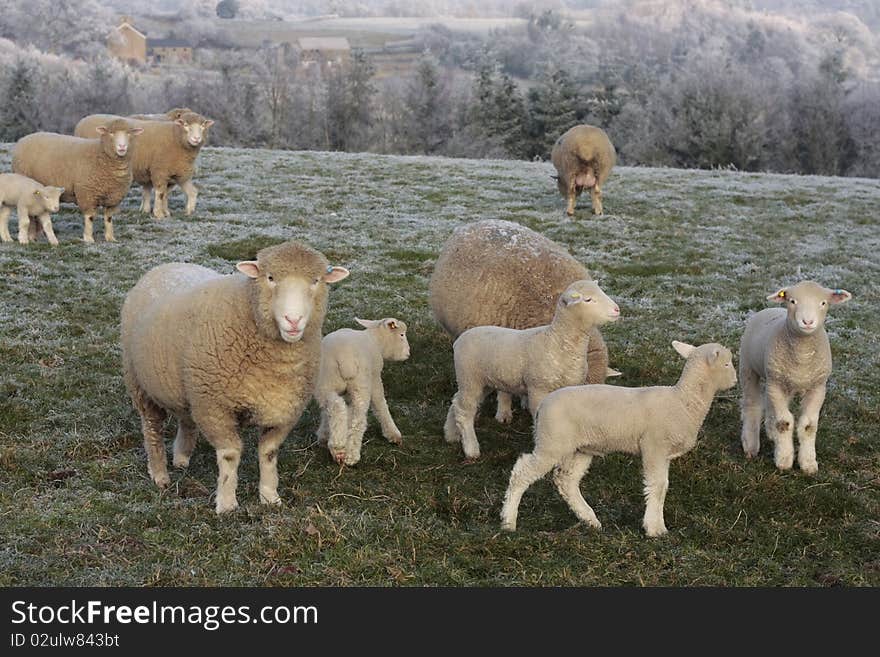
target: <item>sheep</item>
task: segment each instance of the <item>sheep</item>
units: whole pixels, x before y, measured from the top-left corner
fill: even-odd
[[[567,199],[566,214],[573,217],[576,199],[585,188],[590,190],[593,213],[600,216],[603,212],[602,199],[602,188],[616,162],[616,151],[608,136],[602,129],[588,125],[579,125],[573,127],[557,139],[551,151],[551,160],[557,171],[557,183],[560,194]]]
[[[363,437],[367,423],[367,410],[370,405],[380,424],[383,435],[393,444],[402,444],[402,436],[390,414],[385,396],[381,375],[385,360],[403,361],[409,358],[410,349],[406,334],[407,328],[405,323],[395,318],[386,318],[379,320],[354,319],[367,330],[340,329],[324,337],[322,342],[321,365],[315,397],[321,409],[321,420],[318,432],[319,442],[326,443],[335,462],[353,465],[359,462]],[[348,395],[349,403],[342,397]]]
[[[195,170],[195,161],[207,138],[207,131],[214,121],[192,112],[186,112],[173,121],[166,120],[154,121],[132,121],[145,132],[133,149],[132,158],[133,180],[142,186],[142,201],[140,210],[149,214],[151,210],[150,194],[154,188],[156,197],[152,210],[153,217],[160,219],[170,216],[167,197],[170,188],[178,184],[186,195],[185,216],[191,216],[195,209],[198,190],[192,181]],[[97,126],[113,116],[98,114],[85,117],[76,125],[74,134],[83,137],[92,136]]]
[[[136,114],[130,115],[126,118],[132,119],[141,120],[174,121],[176,120],[185,114],[193,112],[193,110],[183,107],[185,108],[174,108],[163,114]]]
[[[798,464],[803,472],[813,474],[818,472],[815,444],[819,416],[826,393],[826,383],[832,371],[831,351],[824,323],[830,305],[846,303],[853,296],[844,289],[829,289],[812,281],[802,281],[791,287],[784,287],[766,298],[771,301],[785,304],[785,308],[770,308],[762,310],[749,318],[741,341],[740,356],[740,372],[743,390],[741,406],[741,442],[747,458],[758,456],[760,428],[763,415],[768,436],[774,443],[774,462],[781,471],[791,469],[794,457],[793,436],[795,428],[795,419],[788,407],[795,396],[801,396],[801,414],[796,426],[799,441]]]
[[[560,296],[552,322],[546,326],[521,330],[490,326],[475,327],[462,333],[453,345],[455,370],[458,389],[452,400],[444,428],[446,442],[461,442],[467,460],[473,460],[481,455],[474,428],[474,418],[487,388],[494,388],[510,394],[527,395],[530,411],[534,417],[543,398],[553,390],[584,382],[588,370],[587,347],[591,328],[620,318],[619,307],[593,281],[583,280],[571,284]]]
[[[348,269],[329,265],[324,255],[296,241],[262,249],[255,260],[238,262],[236,274],[225,276],[195,264],[174,263],[161,265],[148,271],[126,296],[121,313],[121,341],[124,378],[131,400],[141,419],[150,477],[162,489],[170,484],[162,433],[164,420],[170,412],[179,420],[172,464],[187,468],[199,430],[215,449],[219,471],[215,509],[218,514],[237,509],[237,472],[243,446],[237,428],[242,421],[259,427],[260,501],[265,504],[281,504],[278,493],[277,452],[312,397],[319,369],[321,333],[327,304],[328,285],[348,277]]]
[[[579,483],[589,468],[593,457],[618,452],[641,454],[646,502],[643,527],[648,537],[657,537],[667,533],[663,512],[668,483],[669,461],[688,452],[695,446],[698,434],[717,392],[736,386],[737,379],[731,352],[720,344],[712,343],[697,347],[673,340],[673,348],[687,360],[677,385],[636,388],[602,385],[564,387],[548,395],[539,407],[535,428],[535,447],[533,453],[521,455],[513,467],[501,512],[502,529],[515,532],[520,499],[528,487],[553,469],[555,487],[578,518],[595,529],[602,529],[595,513],[581,495]]]
[[[458,227],[444,245],[435,265],[429,288],[429,301],[433,315],[442,328],[454,338],[469,328],[486,325],[523,329],[549,324],[553,317],[558,297],[572,282],[591,278],[587,270],[561,246],[545,237],[519,224],[498,220],[483,220]],[[590,334],[588,360],[589,366],[587,383],[603,383],[607,377],[621,374],[609,368],[607,347],[598,329],[593,329]],[[512,420],[511,396],[499,391],[496,418],[501,424]]]
[[[14,172],[31,178],[44,185],[64,188],[60,201],[76,203],[84,217],[83,241],[93,243],[93,219],[99,207],[104,207],[104,237],[107,242],[115,241],[112,219],[126,195],[132,180],[131,155],[135,141],[131,138],[142,133],[143,129],[123,119],[114,119],[97,126],[98,138],[83,138],[46,132],[37,132],[21,138],[13,149],[12,167]]]
[[[9,232],[8,225],[9,216],[13,207],[17,208],[18,226],[18,242],[27,245],[30,239],[36,239],[38,232],[38,224],[30,220],[31,216],[38,217],[40,227],[46,234],[49,243],[54,246],[58,244],[51,222],[51,213],[59,211],[60,197],[64,190],[60,187],[44,186],[30,178],[17,174],[0,174],[0,238],[4,242],[11,242],[12,238]]]

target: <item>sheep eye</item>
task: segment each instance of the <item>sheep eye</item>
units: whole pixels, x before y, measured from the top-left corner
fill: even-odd
[[[320,280],[319,278],[315,278],[313,282],[313,284],[317,284]]]
[[[796,301],[795,299],[791,299],[790,302],[792,305],[796,305]]]
[[[592,298],[589,298],[585,299],[585,302],[589,302],[588,303],[593,301],[593,299]]]
[[[827,301],[822,301],[821,303],[821,307],[822,305],[823,307],[827,305]]]
[[[274,282],[274,278],[270,273],[267,277],[268,282]]]

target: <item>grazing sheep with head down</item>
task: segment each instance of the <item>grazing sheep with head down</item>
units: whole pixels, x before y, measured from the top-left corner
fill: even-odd
[[[433,315],[440,325],[455,339],[465,330],[478,326],[499,326],[517,329],[525,329],[549,324],[553,318],[558,298],[572,282],[592,279],[584,266],[577,262],[562,246],[519,224],[498,220],[483,220],[458,227],[445,244],[436,262],[430,282],[429,301]],[[607,377],[620,374],[608,368],[608,351],[600,331],[595,327],[590,334],[587,358],[589,363],[588,379],[578,383],[603,383]],[[499,391],[496,419],[503,423],[512,420],[511,396]]]
[[[646,504],[643,526],[648,537],[656,537],[667,533],[663,514],[670,461],[688,452],[695,446],[698,434],[717,392],[736,385],[736,375],[730,351],[719,344],[707,344],[697,347],[675,341],[672,345],[687,361],[677,385],[636,388],[602,385],[565,387],[548,395],[540,406],[535,426],[535,450],[531,453],[520,456],[513,468],[501,511],[502,529],[515,531],[521,497],[529,486],[555,468],[553,479],[559,493],[580,520],[597,529],[602,527],[593,510],[583,498],[579,486],[594,457],[616,452],[641,454]]]
[[[764,309],[749,318],[741,341],[740,358],[740,373],[743,385],[741,442],[748,458],[758,455],[761,419],[763,415],[768,436],[774,443],[774,458],[777,467],[784,471],[793,466],[795,419],[788,407],[795,396],[801,396],[801,414],[796,426],[799,440],[798,463],[803,472],[814,474],[818,471],[815,447],[819,416],[825,397],[827,380],[832,370],[831,350],[824,323],[830,305],[846,303],[852,296],[847,290],[826,288],[812,281],[803,281],[793,286],[784,288],[766,298],[786,307]]]
[[[243,448],[237,427],[242,421],[259,427],[260,500],[265,504],[279,504],[277,465],[277,452],[312,396],[320,363],[321,332],[327,305],[328,285],[348,276],[346,268],[330,266],[322,254],[295,241],[260,250],[256,260],[237,263],[238,274],[224,276],[198,265],[175,263],[158,266],[145,274],[126,297],[121,314],[121,341],[125,384],[141,418],[150,476],[160,488],[169,485],[162,429],[169,412],[178,418],[178,430],[174,445],[174,466],[187,467],[199,430],[216,451],[219,472],[216,502],[217,514],[237,508],[237,469]]]
[[[383,435],[392,443],[402,444],[402,436],[389,412],[381,376],[385,360],[400,361],[408,359],[410,350],[406,335],[407,325],[394,317],[376,320],[355,319],[365,330],[340,329],[323,337],[321,365],[315,396],[321,410],[321,422],[318,432],[319,441],[327,444],[331,454],[337,462],[352,465],[359,463],[363,438],[367,423],[367,410],[370,405],[380,424]],[[343,396],[348,395],[348,405]]]
[[[175,120],[141,121],[132,120],[144,132],[132,150],[132,168],[133,178],[142,188],[142,198],[141,211],[151,212],[150,194],[155,188],[155,202],[152,208],[153,217],[159,219],[171,216],[168,206],[168,190],[177,183],[186,195],[185,215],[190,216],[195,210],[198,190],[192,181],[195,171],[195,161],[202,147],[206,143],[208,128],[215,122],[191,111],[178,116]],[[86,116],[76,125],[75,134],[84,137],[92,135],[97,126],[108,119],[109,115],[97,115]]]
[[[12,167],[14,172],[31,178],[44,185],[64,188],[60,201],[76,203],[84,216],[83,241],[93,243],[93,219],[100,206],[104,208],[105,241],[115,241],[112,220],[129,189],[132,179],[131,156],[133,148],[132,136],[141,134],[144,130],[123,119],[113,119],[96,126],[96,138],[84,138],[45,132],[34,133],[19,140],[13,150]]]
[[[11,242],[12,238],[9,232],[8,225],[9,216],[13,207],[17,209],[19,243],[26,244],[37,237],[40,229],[44,231],[50,244],[57,245],[58,241],[54,234],[50,214],[59,211],[60,197],[64,190],[60,187],[44,186],[30,178],[17,174],[0,174],[0,239],[5,242]],[[38,217],[39,223],[31,221],[31,216]]]
[[[600,325],[618,319],[620,312],[618,306],[593,281],[585,280],[573,283],[560,295],[552,322],[546,326],[520,330],[491,326],[474,327],[461,334],[454,344],[454,361],[458,390],[452,400],[444,428],[446,442],[461,442],[467,459],[479,458],[480,450],[474,428],[474,419],[487,388],[518,395],[527,395],[530,411],[534,417],[543,397],[558,388],[582,383],[588,375],[587,348],[591,330]]]
[[[573,216],[577,197],[586,189],[590,189],[593,213],[599,215],[603,213],[602,198],[602,188],[616,162],[616,151],[606,133],[599,128],[588,125],[578,125],[569,130],[557,139],[551,152],[551,160],[557,171],[557,185],[562,196],[567,199],[566,214]]]

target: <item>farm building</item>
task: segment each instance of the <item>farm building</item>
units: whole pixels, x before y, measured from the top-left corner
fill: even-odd
[[[129,17],[123,17],[119,25],[112,30],[108,37],[107,47],[111,55],[121,60],[132,63],[145,63],[147,55],[147,36],[136,28]]]
[[[301,52],[301,64],[305,67],[315,66],[326,67],[338,66],[347,62],[350,56],[351,48],[348,39],[344,37],[303,37],[298,40],[298,46]]]
[[[158,65],[165,64],[185,64],[192,63],[193,59],[193,48],[192,44],[183,39],[175,38],[164,38],[162,39],[149,39],[147,42],[147,53],[150,59],[153,63]]]

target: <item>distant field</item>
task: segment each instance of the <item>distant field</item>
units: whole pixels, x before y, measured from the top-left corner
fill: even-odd
[[[880,349],[880,181],[634,168],[617,168],[606,186],[606,216],[593,219],[583,201],[574,221],[567,219],[545,163],[208,148],[201,158],[199,207],[194,218],[183,219],[180,193],[172,194],[173,219],[160,222],[137,214],[138,194],[132,192],[117,223],[118,244],[84,246],[80,215],[69,206],[54,221],[61,246],[0,244],[0,585],[880,585]],[[464,464],[460,448],[442,441],[442,424],[454,386],[450,343],[428,311],[427,287],[433,261],[453,227],[487,216],[519,221],[568,246],[619,304],[624,318],[604,331],[620,386],[674,383],[682,366],[669,341],[720,341],[737,351],[743,321],[779,286],[806,276],[853,291],[854,300],[828,318],[836,365],[818,434],[819,476],[777,472],[765,439],[759,459],[746,462],[739,447],[738,390],[716,400],[695,450],[672,464],[666,511],[669,536],[648,541],[640,529],[643,506],[639,461],[625,455],[596,460],[581,488],[605,527],[598,533],[579,524],[548,480],[537,483],[524,495],[517,534],[499,533],[499,506],[516,456],[531,449],[531,420],[519,410],[511,427],[497,425],[487,407],[476,425],[484,455],[476,464]],[[138,419],[126,396],[120,374],[117,316],[125,293],[145,270],[164,261],[185,260],[228,272],[261,246],[288,238],[301,238],[353,272],[332,291],[325,332],[353,324],[353,317],[399,316],[410,325],[412,359],[385,368],[389,406],[405,437],[402,448],[386,443],[372,418],[361,464],[341,470],[313,440],[318,417],[312,406],[279,454],[283,508],[265,508],[258,503],[256,454],[251,430],[240,472],[239,511],[219,519],[212,510],[216,468],[213,450],[201,441],[187,472],[172,472],[172,488],[161,494],[148,478]],[[9,147],[0,145],[0,170],[9,170]]]

